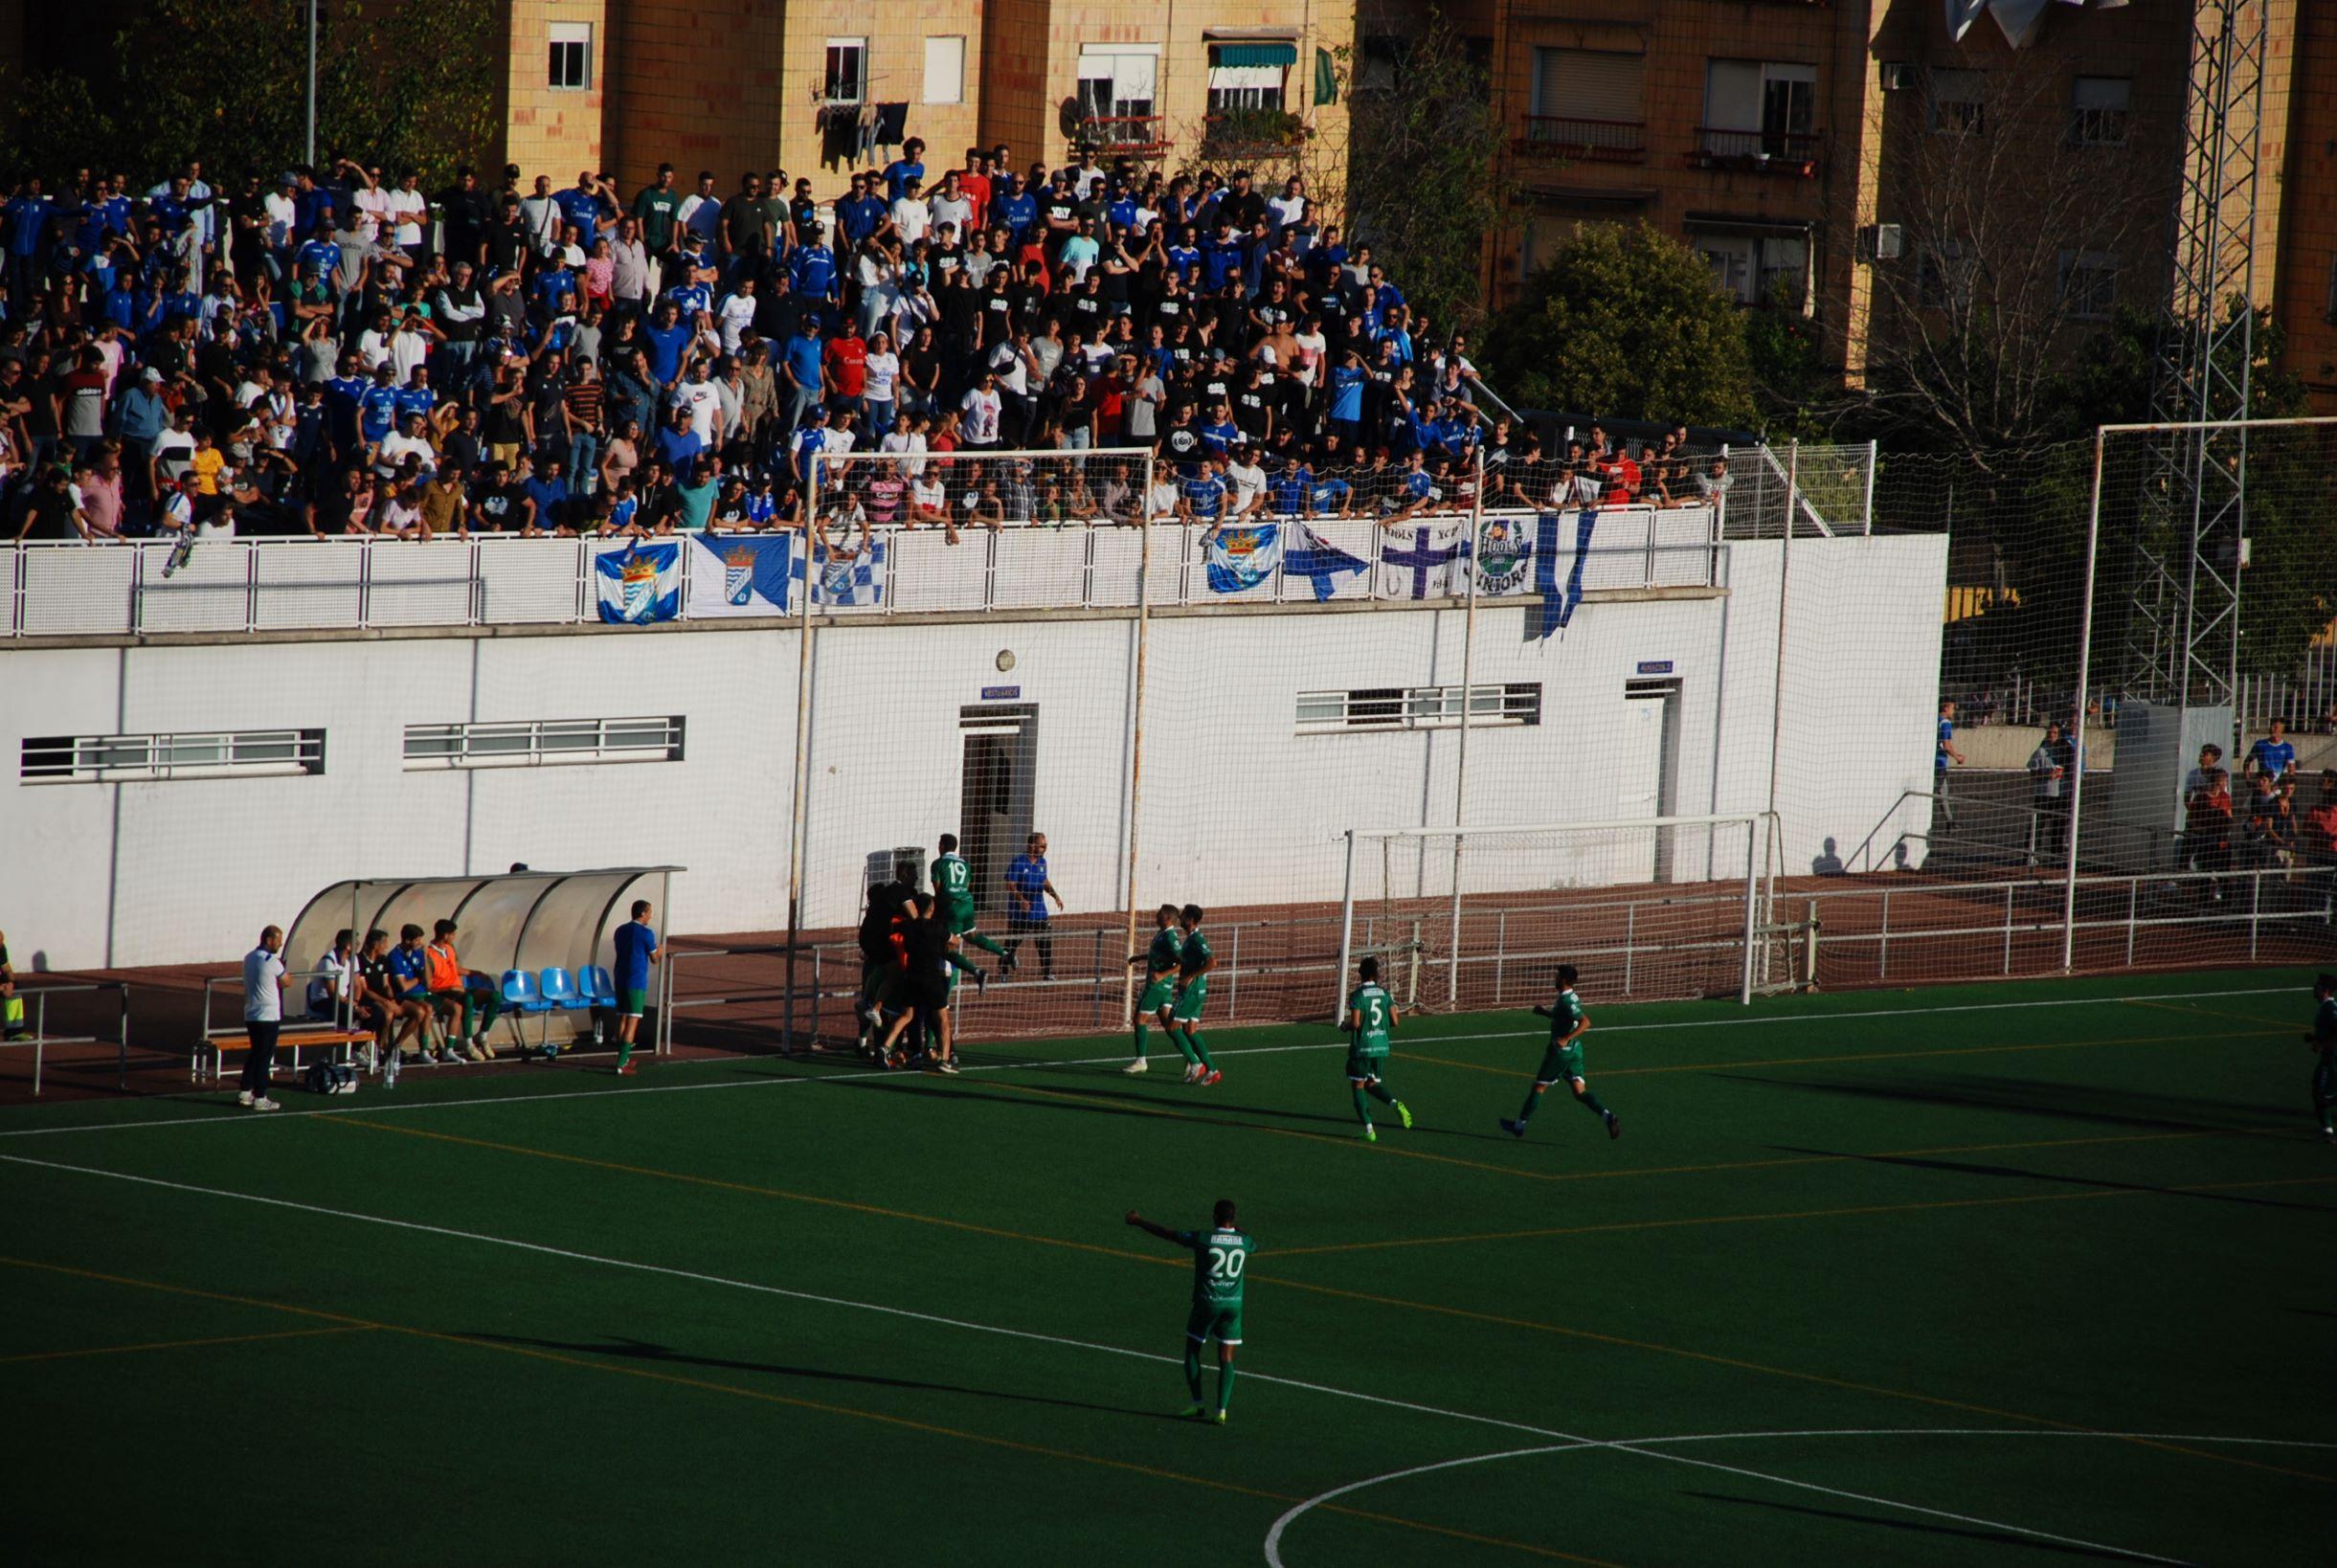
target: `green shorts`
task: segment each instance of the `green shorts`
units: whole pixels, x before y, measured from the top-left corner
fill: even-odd
[[[1174,980],[1165,976],[1149,981],[1145,986],[1137,1004],[1138,1015],[1149,1017],[1174,1002]]]
[[[1223,1306],[1196,1300],[1190,1310],[1186,1331],[1187,1337],[1200,1344],[1214,1338],[1226,1345],[1240,1345],[1243,1333],[1243,1310],[1239,1305]]]
[[[1345,1075],[1350,1082],[1359,1083],[1380,1079],[1381,1067],[1385,1059],[1384,1055],[1372,1055],[1351,1050],[1346,1059]]]
[[[1175,996],[1172,1017],[1174,1022],[1196,1022],[1200,1020],[1206,999],[1206,976],[1193,980]]]
[[[622,988],[618,991],[618,1011],[620,1016],[639,1018],[644,1013],[648,991],[644,988]]]
[[[1579,1043],[1565,1046],[1552,1045],[1546,1049],[1535,1080],[1538,1085],[1549,1085],[1585,1078],[1584,1049]]]

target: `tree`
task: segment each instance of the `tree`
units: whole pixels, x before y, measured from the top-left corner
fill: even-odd
[[[2143,263],[2171,193],[2151,144],[2164,130],[2126,119],[2074,116],[2067,100],[2070,59],[2023,51],[1987,70],[1930,70],[1920,93],[1889,96],[1886,117],[1869,129],[1877,156],[1878,214],[1901,231],[1903,254],[1867,266],[1875,297],[1866,358],[1869,402],[1885,435],[1901,443],[1960,451],[1986,467],[1989,454],[2023,449],[2065,431],[2065,370],[2075,340],[2091,332],[2140,281],[2157,279]]]
[[[152,179],[191,159],[202,159],[214,181],[248,168],[270,173],[298,159],[304,140],[306,0],[247,0],[222,7],[200,0],[151,0],[137,14],[135,27],[80,55],[70,68],[29,72],[0,118],[0,157],[14,172],[53,176],[84,165]],[[436,181],[489,143],[504,43],[494,0],[409,0],[369,7],[360,0],[326,1],[318,17],[318,144],[321,156],[336,146],[391,169],[413,166]]]
[[[1684,246],[1643,222],[1634,225],[1588,224],[1527,279],[1522,295],[1488,333],[1489,372],[1520,404],[1628,418],[1741,426],[1754,414],[1745,332],[1737,302],[1719,289],[1708,266]]]
[[[1488,75],[1441,10],[1431,8],[1421,32],[1404,41],[1385,82],[1341,71],[1350,111],[1344,207],[1350,242],[1367,243],[1413,306],[1441,327],[1477,331],[1485,322],[1484,254],[1506,202],[1507,187],[1501,175],[1503,136],[1494,113]]]

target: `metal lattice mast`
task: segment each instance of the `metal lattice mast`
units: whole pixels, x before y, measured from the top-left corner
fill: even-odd
[[[2152,415],[2159,422],[2216,421],[2248,416],[2253,351],[2254,242],[2267,27],[2265,0],[2195,0],[2186,128],[2170,239],[2171,276],[2157,340]],[[2168,435],[2158,451],[2136,522],[2134,592],[2127,641],[2128,688],[2137,695],[2182,706],[2218,706],[2233,701],[2238,654],[2241,549],[2245,531],[2246,432],[2194,430]]]

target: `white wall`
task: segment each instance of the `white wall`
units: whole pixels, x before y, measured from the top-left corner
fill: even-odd
[[[219,960],[334,879],[676,862],[674,924],[692,932],[771,930],[784,926],[798,660],[793,631],[763,628],[393,640],[0,651],[0,755],[13,764],[24,737],[286,727],[327,730],[323,776],[29,786],[0,771],[0,918],[16,951],[59,968]],[[1157,617],[1148,654],[1138,896],[1222,905],[1337,900],[1342,830],[1452,821],[1456,730],[1296,734],[1297,691],[1460,683],[1462,611],[1383,608],[1311,614]],[[1042,616],[948,624],[901,619],[823,630],[816,639],[805,893],[807,923],[833,927],[853,918],[865,854],[954,830],[959,803],[959,709],[1003,684],[1037,708],[1036,825],[1048,833],[1054,879],[1074,910],[1121,907],[1134,629],[1131,621]],[[1759,811],[1767,801],[1780,542],[1729,545],[1726,596],[1588,602],[1547,642],[1529,637],[1534,605],[1480,606],[1472,681],[1541,683],[1542,723],[1471,732],[1468,818],[1479,823],[1606,818],[1616,814],[1619,704],[1641,661],[1669,661],[1681,685],[1675,812]],[[1945,546],[1932,537],[1793,542],[1779,797],[1786,870],[1806,870],[1827,836],[1846,854],[1906,789],[1928,786]],[[685,715],[684,762],[407,773],[401,734],[409,723]],[[1471,876],[1568,877],[1583,868],[1521,861],[1514,849],[1472,865]]]

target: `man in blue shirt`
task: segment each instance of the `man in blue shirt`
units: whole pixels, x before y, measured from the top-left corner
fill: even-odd
[[[618,929],[614,937],[615,960],[612,976],[618,998],[619,1053],[616,1070],[618,1075],[631,1076],[637,1072],[631,1061],[638,1029],[646,1005],[651,967],[661,961],[662,953],[656,931],[647,924],[653,912],[650,902],[637,899],[631,907],[629,922]]]
[[[1030,935],[1039,955],[1043,980],[1052,980],[1052,949],[1046,899],[1052,897],[1058,909],[1064,907],[1062,899],[1049,879],[1046,858],[1047,840],[1042,832],[1029,835],[1025,852],[1012,860],[1003,879],[1012,891],[1007,923],[1008,935],[1000,958],[1000,975],[1012,974],[1016,967],[1016,956],[1022,936]]]
[[[2266,773],[2277,783],[2295,769],[2296,748],[2285,737],[2285,720],[2274,717],[2270,722],[2268,735],[2258,739],[2252,746],[2245,760],[2244,769],[2248,773]]]

